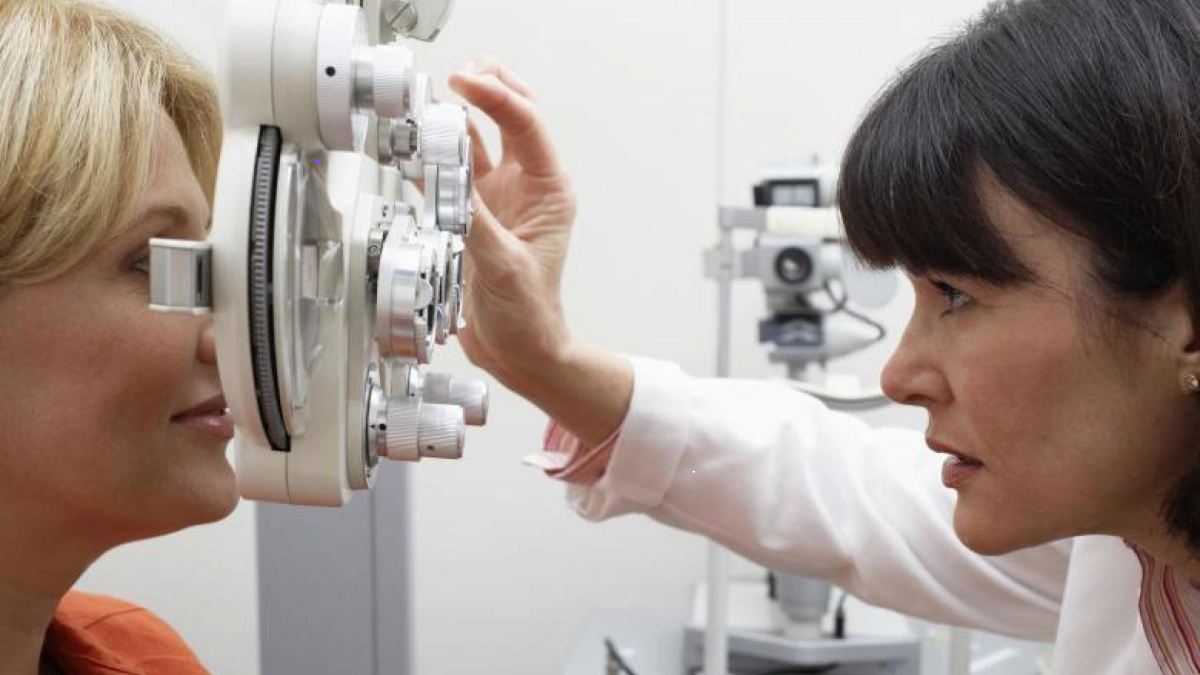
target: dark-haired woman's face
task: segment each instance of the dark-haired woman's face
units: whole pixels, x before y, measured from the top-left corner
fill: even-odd
[[[963,461],[950,459],[942,478],[959,492],[954,526],[963,542],[978,553],[997,554],[1069,536],[1097,533],[1139,538],[1160,528],[1160,507],[1173,484],[1190,465],[1196,433],[1191,400],[1181,392],[1179,381],[1188,364],[1195,335],[1183,292],[1175,288],[1160,298],[1124,307],[1124,315],[1099,289],[1089,272],[1087,247],[1005,193],[985,187],[987,210],[1017,254],[1037,274],[1038,282],[1000,289],[960,277],[912,276],[917,303],[901,344],[884,371],[883,388],[894,401],[924,407],[929,413],[928,441],[936,451],[961,455]]]

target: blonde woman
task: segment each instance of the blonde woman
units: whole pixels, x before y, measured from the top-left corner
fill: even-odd
[[[160,316],[148,310],[147,243],[154,236],[202,239],[208,227],[221,128],[215,91],[203,70],[150,31],[115,13],[76,0],[3,0],[0,4],[0,208],[0,508],[0,673],[204,673],[203,667],[173,630],[145,611],[111,599],[68,592],[87,567],[112,547],[222,518],[237,504],[235,476],[224,455],[232,430],[225,413],[208,320]]]

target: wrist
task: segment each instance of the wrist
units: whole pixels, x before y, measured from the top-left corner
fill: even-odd
[[[633,368],[628,359],[608,350],[571,338],[509,388],[539,407],[549,416],[577,437],[588,447],[596,447],[619,429],[629,409],[633,387]]]
[[[542,349],[538,356],[521,360],[517,366],[509,371],[502,382],[509,389],[525,398],[535,402],[542,399],[553,398],[567,381],[581,372],[589,370],[588,362],[594,358],[594,348],[573,335],[569,335]]]

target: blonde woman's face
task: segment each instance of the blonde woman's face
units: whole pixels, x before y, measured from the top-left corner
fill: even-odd
[[[1096,286],[1085,245],[1012,198],[993,189],[985,192],[988,212],[1022,261],[1036,274],[1038,282],[1013,288],[990,287],[964,277],[913,276],[917,304],[900,346],[883,373],[884,390],[895,400],[927,409],[929,416],[928,440],[937,451],[958,453],[977,460],[978,464],[951,465],[943,478],[959,492],[954,525],[961,540],[978,553],[997,554],[1080,534],[1110,534],[1140,539],[1160,527],[1160,508],[1174,482],[1191,466],[1196,437],[1194,400],[1182,395],[1178,378],[1196,339],[1184,293],[1176,287],[1157,299],[1130,306],[1139,327],[1129,325]]]
[[[226,516],[237,503],[236,479],[224,453],[232,431],[220,416],[193,414],[197,408],[223,407],[210,319],[160,314],[148,310],[148,240],[154,236],[203,240],[211,213],[175,126],[163,115],[156,135],[149,183],[130,230],[61,276],[33,286],[15,288],[0,297],[0,487],[0,508],[28,512],[69,534],[106,538],[112,543],[153,536]]]

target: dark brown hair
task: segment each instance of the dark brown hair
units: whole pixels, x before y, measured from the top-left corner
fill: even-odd
[[[1030,273],[1000,235],[981,205],[980,178],[988,171],[1008,191],[1090,245],[1093,271],[1103,292],[1112,298],[1153,298],[1177,282],[1185,284],[1195,318],[1200,311],[1200,0],[1030,0],[995,3],[961,34],[926,53],[883,91],[851,138],[840,176],[839,204],[850,244],[865,261],[878,267],[900,265],[917,274],[935,272],[962,275],[1000,286],[1032,281]],[[1200,555],[1200,450],[1195,467],[1179,467],[1182,477],[1162,510],[1168,527]]]

